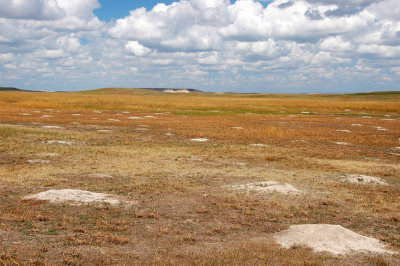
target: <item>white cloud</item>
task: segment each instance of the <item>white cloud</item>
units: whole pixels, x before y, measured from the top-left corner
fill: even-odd
[[[396,88],[395,81],[399,81],[400,49],[400,14],[398,0],[335,0],[331,1],[315,0],[279,0],[271,1],[237,0],[234,4],[227,0],[179,0],[169,5],[159,4],[149,11],[143,8],[130,11],[128,16],[106,23],[99,20],[92,11],[100,6],[97,0],[0,0],[0,22],[0,74],[2,82],[19,80],[21,84],[46,84],[53,88],[59,84],[69,84],[80,87],[129,86],[157,87],[193,87],[223,90],[250,90],[254,88],[318,88],[339,86],[345,88],[369,88],[378,84],[382,89],[382,82],[392,88]],[[356,75],[351,77],[352,70]]]
[[[148,55],[151,51],[152,50],[148,48],[139,43],[140,42],[134,41],[129,41],[125,46],[125,48],[137,56],[143,56]]]
[[[19,19],[31,19],[48,20],[52,20],[61,18],[66,15],[64,11],[58,4],[57,0],[0,0],[0,17]]]

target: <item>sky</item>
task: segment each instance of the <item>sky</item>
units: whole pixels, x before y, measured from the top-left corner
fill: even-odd
[[[12,86],[23,89],[42,90],[82,90],[108,87],[155,88],[191,88],[214,92],[309,93],[335,93],[392,90],[400,90],[400,0],[273,0],[269,1],[243,0],[230,1],[226,0],[134,0],[0,0],[0,86]]]

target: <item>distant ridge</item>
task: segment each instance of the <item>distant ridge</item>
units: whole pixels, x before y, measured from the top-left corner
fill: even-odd
[[[0,91],[13,91],[28,92],[34,92],[29,90],[24,90],[13,87],[0,87]]]
[[[148,90],[164,92],[165,91],[182,91],[187,90],[189,92],[203,92],[203,91],[195,89],[185,88],[140,88],[138,89],[143,89]]]

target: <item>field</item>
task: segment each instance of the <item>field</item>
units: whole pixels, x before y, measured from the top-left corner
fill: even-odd
[[[392,92],[338,95],[208,94],[204,93],[172,94],[144,90],[111,88],[91,91],[58,93],[0,92],[0,265],[53,265],[57,264],[78,265],[260,265],[400,265],[400,93]],[[299,224],[331,224],[340,225],[359,234],[378,239],[397,254],[354,253],[338,256],[325,252],[316,252],[302,244],[286,249],[274,242],[273,234]],[[76,189],[113,195],[132,204],[70,204],[28,199],[23,197],[45,191],[62,189]],[[264,181],[272,181],[293,186],[302,193],[266,193],[237,189],[245,184]],[[350,175],[365,175],[379,178],[387,185],[354,183],[345,180]]]

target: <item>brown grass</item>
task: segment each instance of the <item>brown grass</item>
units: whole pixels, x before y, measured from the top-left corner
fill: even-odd
[[[0,93],[0,265],[27,264],[58,264],[81,265],[91,264],[224,265],[326,265],[395,265],[400,263],[400,256],[355,255],[338,257],[316,253],[304,247],[282,249],[274,243],[270,235],[294,224],[315,223],[338,224],[362,234],[380,239],[395,250],[400,251],[399,215],[400,211],[400,159],[400,151],[392,148],[400,146],[399,99],[361,96],[343,97],[276,95],[167,95],[147,91],[104,90],[99,92],[69,93]],[[38,201],[23,201],[20,197],[50,189],[72,188],[113,194],[139,202],[130,207],[56,205]],[[290,183],[305,193],[294,196],[250,194],[230,190],[226,186],[268,180]],[[359,186],[343,182],[341,176],[347,174],[364,174],[382,177],[390,186]],[[74,140],[74,145],[44,144],[50,140]],[[50,160],[51,164],[29,164],[26,160],[39,158]],[[113,179],[89,177],[93,173],[111,174]],[[208,143],[190,142],[190,138],[208,137]],[[139,120],[129,120],[128,116],[158,116]],[[43,125],[58,125],[64,129],[43,129]],[[55,157],[39,157],[39,153],[57,153]],[[267,147],[252,147],[253,143],[264,143]],[[352,144],[347,146],[333,144],[340,141]],[[109,129],[113,132],[99,133],[98,129]],[[379,131],[372,126],[384,127],[388,131]],[[363,113],[369,113],[373,118],[362,118]],[[299,114],[305,110],[320,114]],[[388,113],[393,120],[383,120]],[[147,131],[134,130],[146,126]],[[336,130],[351,130],[350,134]],[[92,111],[101,109],[101,115]],[[169,113],[154,115],[160,111]],[[44,114],[54,117],[43,118]]]

